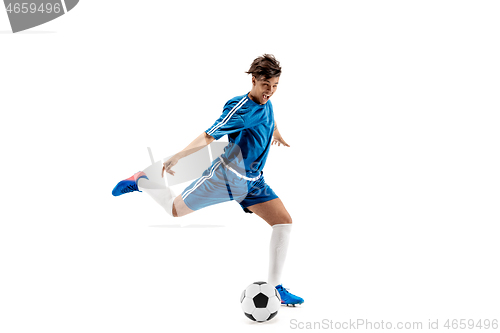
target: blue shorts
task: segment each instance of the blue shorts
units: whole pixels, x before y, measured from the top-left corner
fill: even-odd
[[[246,180],[227,168],[222,162],[219,157],[213,161],[211,166],[203,172],[202,176],[191,183],[182,193],[182,197],[184,202],[190,209],[195,211],[200,209],[206,207],[220,203],[234,200],[237,201],[245,212],[252,213],[246,208],[253,205],[269,201],[278,198],[272,189],[266,184],[262,172],[257,180]]]

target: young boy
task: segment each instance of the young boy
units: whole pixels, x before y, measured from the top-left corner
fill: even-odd
[[[292,219],[279,198],[265,182],[262,172],[272,143],[290,147],[282,138],[274,120],[273,108],[270,99],[277,89],[281,72],[280,63],[271,55],[266,54],[254,60],[246,74],[252,74],[252,88],[249,93],[230,99],[226,104],[222,114],[218,120],[183,150],[163,163],[162,178],[165,171],[174,176],[172,168],[181,159],[205,147],[227,134],[229,141],[222,155],[216,158],[202,176],[193,182],[179,196],[174,197],[170,191],[149,181],[144,172],[138,172],[129,178],[118,183],[113,192],[115,196],[134,191],[145,191],[173,217],[181,217],[208,206],[233,200],[237,201],[245,212],[254,213],[267,222],[273,229],[270,242],[268,283],[276,287],[281,296],[282,304],[291,305],[302,304],[305,300],[288,292],[281,284],[281,274],[286,256],[292,224]]]

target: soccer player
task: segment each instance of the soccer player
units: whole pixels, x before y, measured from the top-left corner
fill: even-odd
[[[246,213],[253,213],[265,220],[272,228],[269,252],[269,260],[268,283],[276,287],[281,296],[282,304],[295,306],[304,302],[302,298],[292,294],[282,286],[281,276],[287,252],[292,224],[292,220],[284,205],[280,199],[264,180],[263,170],[271,145],[275,144],[289,147],[280,134],[274,119],[273,108],[270,99],[277,89],[281,72],[280,64],[273,55],[265,54],[255,59],[246,73],[252,75],[252,88],[249,93],[232,98],[225,104],[222,114],[214,124],[201,134],[184,149],[164,162],[161,174],[168,173],[174,176],[175,172],[172,168],[183,158],[205,147],[227,134],[229,141],[222,155],[216,158],[202,176],[193,182],[176,198],[171,191],[150,181],[144,172],[138,172],[129,178],[118,183],[113,192],[113,196],[136,191],[145,191],[173,217],[181,217],[208,206],[233,200],[237,201]]]

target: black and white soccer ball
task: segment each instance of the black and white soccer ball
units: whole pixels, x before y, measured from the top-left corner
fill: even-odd
[[[254,321],[261,322],[267,321],[275,317],[277,314],[281,304],[281,299],[278,291],[272,286],[265,282],[254,282],[247,287],[241,294],[240,302],[245,315],[250,319]]]

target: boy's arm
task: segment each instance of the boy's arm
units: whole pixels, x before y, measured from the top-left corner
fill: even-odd
[[[177,164],[180,159],[190,155],[196,152],[205,147],[214,141],[214,137],[210,136],[205,131],[196,138],[184,149],[173,156],[168,160],[163,163],[162,174],[162,178],[164,171],[174,176],[175,171],[171,170],[172,167]]]
[[[196,138],[185,148],[181,151],[176,154],[177,159],[181,159],[182,158],[190,155],[205,147],[214,141],[214,137],[213,137],[209,135],[205,132],[201,134]]]
[[[277,127],[277,122],[275,121],[273,136],[273,138],[272,145],[277,143],[279,147],[282,144],[287,147],[290,147],[283,139],[281,136]]]

